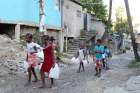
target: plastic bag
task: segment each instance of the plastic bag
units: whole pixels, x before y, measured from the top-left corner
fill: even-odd
[[[106,58],[106,54],[104,54],[106,53],[102,54],[102,58]]]
[[[83,60],[84,65],[87,65],[88,63],[88,61],[87,60]]]
[[[37,57],[39,61],[43,62],[44,58],[44,54],[43,51],[38,51],[40,52],[36,53]]]
[[[59,79],[60,70],[57,63],[56,65],[55,63],[55,67],[54,68],[52,67],[49,74],[49,78]]]
[[[74,57],[70,60],[74,63],[76,59],[75,57]]]
[[[43,63],[38,64],[36,67],[35,65],[35,69],[36,69],[40,71]]]
[[[77,64],[79,63],[79,59],[74,57],[70,60],[74,63]]]
[[[27,71],[29,66],[28,62],[26,61],[24,61],[24,67],[25,71]]]

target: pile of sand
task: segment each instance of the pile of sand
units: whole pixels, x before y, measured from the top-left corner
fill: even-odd
[[[19,71],[22,69],[23,69],[23,66],[22,65],[25,58],[25,52],[23,46],[19,43],[14,40],[11,40],[8,36],[4,35],[0,35],[0,69],[2,72],[6,72],[4,70],[8,71],[7,73]],[[2,75],[4,74],[2,73],[1,73]]]

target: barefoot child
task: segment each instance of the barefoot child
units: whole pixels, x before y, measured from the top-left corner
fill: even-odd
[[[79,49],[77,54],[78,56],[79,62],[80,62],[78,71],[76,72],[80,73],[81,67],[82,67],[84,73],[84,70],[85,72],[83,60],[85,59],[85,55],[84,50],[81,46],[80,49]]]
[[[36,75],[34,67],[37,65],[37,56],[36,55],[37,51],[37,47],[38,45],[36,43],[32,42],[32,38],[33,38],[32,34],[28,33],[27,35],[26,33],[26,38],[27,46],[26,44],[27,49],[27,53],[26,62],[28,62],[28,81],[26,85],[29,85],[31,82],[31,77],[33,73],[35,79],[34,82],[37,82],[38,80],[37,75]]]
[[[42,65],[40,73],[41,73],[42,86],[38,88],[45,88],[46,87],[45,78],[45,72],[49,74],[50,70],[54,65],[55,64],[54,61],[55,63],[54,59],[54,55],[53,46],[51,42],[50,44],[50,39],[48,35],[47,35],[43,38],[45,38],[44,41],[44,50],[43,48],[44,55],[44,61]],[[50,86],[51,88],[53,84],[53,80],[51,77],[51,86]]]
[[[95,76],[96,76],[100,77],[101,75],[102,59],[102,55],[104,52],[104,47],[101,43],[103,42],[99,39],[98,39],[94,49],[95,59],[95,68],[96,72]]]
[[[110,56],[110,53],[111,55],[109,48],[108,50],[107,46],[104,46],[104,50],[103,59],[103,68],[107,70],[109,69],[109,62],[108,64],[107,60]]]

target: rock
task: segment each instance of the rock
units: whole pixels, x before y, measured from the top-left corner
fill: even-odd
[[[120,87],[116,86],[114,87],[105,89],[103,93],[131,93],[127,91]]]

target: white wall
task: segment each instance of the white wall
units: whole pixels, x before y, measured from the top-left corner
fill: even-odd
[[[94,27],[98,33],[97,39],[98,38],[102,38],[103,35],[105,31],[105,25],[100,21],[95,21],[93,22],[91,27]]]
[[[66,24],[68,28],[68,37],[76,37],[80,35],[80,30],[83,29],[83,20],[84,22],[83,18],[82,7],[79,5],[73,2],[68,0],[64,0],[64,4],[63,9],[64,17],[63,15],[64,19],[64,24]],[[66,33],[63,35],[66,36]]]
[[[93,19],[93,15],[92,17],[89,13],[87,16],[87,27],[88,31],[90,31],[94,30],[98,32],[98,34],[97,38],[101,38],[103,35],[105,31],[105,25],[102,21],[94,20]]]

